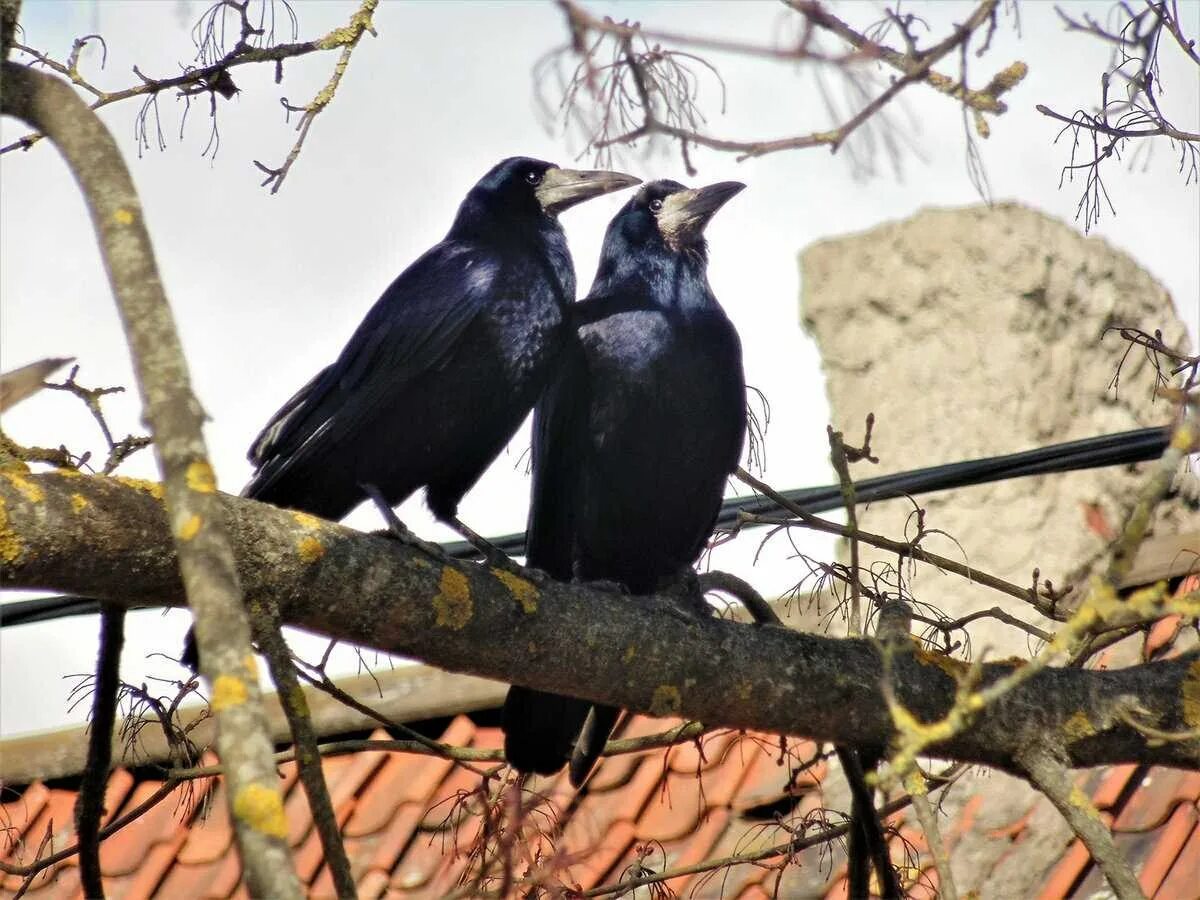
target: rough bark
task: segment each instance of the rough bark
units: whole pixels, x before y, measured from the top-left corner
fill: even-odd
[[[875,643],[867,640],[837,640],[779,628],[691,618],[661,598],[632,598],[544,580],[531,581],[487,567],[432,558],[419,549],[244,499],[216,494],[223,505],[247,595],[277,602],[284,621],[337,638],[416,658],[450,670],[510,681],[659,715],[677,715],[715,725],[752,728],[856,745],[887,745],[893,728],[880,687],[883,666]],[[74,474],[22,475],[0,472],[0,587],[33,587],[83,593],[124,604],[183,604],[184,597],[167,523],[155,484]],[[936,755],[1021,772],[1018,755],[1043,747],[1073,767],[1138,761],[1200,769],[1200,739],[1155,743],[1124,723],[1129,714],[1157,729],[1178,732],[1200,726],[1200,655],[1191,653],[1173,660],[1106,672],[1053,668],[1041,672],[982,712],[972,728],[932,748]],[[897,697],[920,719],[931,722],[951,707],[961,663],[912,652],[895,660]],[[982,684],[1003,676],[1019,662],[984,665]]]

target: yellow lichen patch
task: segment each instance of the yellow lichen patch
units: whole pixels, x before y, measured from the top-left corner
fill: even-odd
[[[63,467],[54,469],[54,474],[63,478],[82,478],[85,476],[78,470],[73,468]]]
[[[258,832],[278,838],[286,838],[288,830],[281,794],[278,790],[259,784],[250,784],[241,789],[235,797],[233,805],[234,814],[242,821]]]
[[[72,508],[75,513],[79,513],[81,512],[90,505],[87,499],[81,493],[73,493],[70,498]]]
[[[157,500],[161,501],[164,497],[163,486],[161,483],[138,478],[133,478],[125,476],[115,476],[115,480],[121,484],[147,494]]]
[[[650,714],[656,717],[667,717],[679,714],[681,703],[681,695],[679,689],[672,685],[660,685],[655,689],[651,699],[650,708]]]
[[[1098,813],[1087,794],[1077,785],[1072,788],[1068,798],[1070,803],[1081,811],[1093,818],[1098,818]]]
[[[23,543],[17,535],[8,525],[8,518],[4,498],[0,496],[0,560],[9,563],[13,562],[23,553]]]
[[[180,527],[177,532],[178,538],[183,541],[191,541],[199,532],[202,525],[202,519],[199,515],[193,514]]]
[[[298,684],[288,695],[289,704],[294,712],[304,717],[310,717],[310,712],[306,695],[301,687]]]
[[[931,652],[919,647],[916,652],[917,658],[922,664],[936,666],[952,678],[957,678],[967,673],[970,667],[967,663],[944,654]]]
[[[623,662],[627,665],[633,661],[637,652],[636,646],[631,644],[632,645],[628,645],[623,655]]]
[[[248,696],[247,686],[244,680],[232,675],[221,675],[214,681],[210,706],[215,713],[246,703]]]
[[[212,467],[207,461],[199,460],[189,464],[185,473],[185,481],[189,489],[202,493],[213,493],[216,489],[216,481]]]
[[[506,586],[509,592],[521,607],[525,614],[532,614],[537,611],[539,591],[531,582],[507,570],[492,568],[491,573]]]
[[[1184,721],[1189,729],[1200,728],[1200,659],[1196,659],[1189,667],[1182,684],[1182,709]]]
[[[135,218],[132,211],[123,207],[119,207],[113,214],[112,218],[114,223],[121,226],[129,226],[134,222]]]
[[[297,511],[292,513],[292,517],[297,524],[308,530],[315,530],[319,528],[321,524],[321,519],[306,513]]]
[[[468,579],[461,573],[446,565],[442,571],[438,592],[432,600],[436,616],[435,625],[442,627],[447,627],[457,630],[463,628],[473,616],[473,602]]]
[[[307,564],[311,564],[322,558],[325,552],[325,547],[317,538],[310,535],[306,535],[297,541],[297,551],[301,561]]]
[[[30,502],[35,503],[43,501],[45,496],[44,492],[40,485],[26,477],[24,473],[9,469],[3,473],[3,477],[21,494]]]
[[[252,653],[243,658],[243,665],[247,678],[254,682],[258,680],[258,665],[255,657]]]
[[[739,681],[735,688],[738,698],[743,702],[748,702],[752,699],[753,688],[752,683],[748,680],[743,679]]]
[[[1077,711],[1063,724],[1063,733],[1069,742],[1077,741],[1094,735],[1098,732],[1084,711]]]

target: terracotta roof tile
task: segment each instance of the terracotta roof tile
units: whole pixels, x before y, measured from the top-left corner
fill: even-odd
[[[638,839],[644,841],[670,841],[693,831],[710,810],[726,807],[731,803],[739,783],[745,773],[734,757],[697,775],[671,772],[660,783],[660,788],[638,820],[635,833]]]
[[[391,872],[398,862],[411,841],[421,820],[424,816],[426,807],[421,803],[409,802],[399,808],[371,859],[369,866],[385,872]]]
[[[48,853],[70,845],[74,840],[73,810],[76,796],[74,792],[51,788],[40,803],[30,805],[29,810],[36,808],[37,812],[22,830],[22,842],[13,852],[9,861],[25,865],[32,863],[36,859],[43,840],[49,835],[44,852]],[[67,864],[59,863],[44,869],[31,883],[29,894],[52,881],[56,873]],[[5,889],[14,892],[20,888],[24,879],[10,874],[0,884]]]
[[[357,881],[357,886],[360,900],[377,900],[384,895],[387,890],[389,882],[388,874],[378,869],[371,869],[366,875]]]
[[[288,840],[289,845],[294,848],[300,847],[314,827],[307,797],[302,789],[297,786],[293,791],[290,784],[286,790],[285,811],[289,827]],[[322,764],[324,774],[331,791],[353,762],[353,755],[327,757]],[[287,763],[290,773],[295,774],[295,763]],[[293,785],[295,780],[291,779]]]
[[[425,832],[417,835],[394,872],[390,882],[392,888],[406,892],[405,896],[410,896],[432,882],[439,870],[449,862],[449,851],[454,847],[450,833],[431,833]]]
[[[358,837],[377,832],[386,827],[403,801],[399,796],[401,788],[420,776],[419,770],[428,762],[437,762],[431,757],[414,757],[399,753],[392,753],[375,775],[371,790],[361,797],[343,832],[350,837]]]
[[[634,839],[634,830],[632,822],[625,820],[614,821],[601,835],[585,841],[574,839],[570,829],[567,830],[565,844],[580,856],[579,861],[569,867],[568,872],[571,882],[577,882],[584,891],[597,886],[612,869],[616,862],[623,857]]]
[[[59,867],[50,881],[44,883],[44,887],[39,890],[32,890],[24,896],[36,898],[36,900],[75,900],[82,897],[81,877],[79,867],[76,865]]]
[[[1146,635],[1143,647],[1143,658],[1149,661],[1161,653],[1173,643],[1182,626],[1182,617],[1178,615],[1171,615],[1162,618],[1154,625]]]
[[[19,863],[23,860],[26,852],[23,839],[30,826],[34,822],[49,799],[50,791],[43,783],[37,782],[26,789],[19,797],[0,804],[0,854],[0,858],[7,862]],[[0,791],[1,797],[8,791]]]
[[[1121,855],[1129,863],[1135,874],[1139,872],[1156,845],[1158,836],[1155,831],[1148,832],[1127,832],[1114,834],[1114,842]],[[1110,889],[1098,866],[1091,862],[1088,867],[1073,896],[1081,898],[1087,898],[1110,894]]]
[[[632,777],[623,786],[605,794],[603,803],[597,805],[583,804],[569,821],[564,832],[568,846],[592,846],[612,827],[615,822],[623,820],[631,822],[637,818],[658,787],[663,767],[660,759],[643,756],[639,758],[639,764]]]
[[[727,827],[733,815],[729,809],[714,809],[709,811],[707,818],[698,823],[692,832],[671,846],[667,846],[668,867],[672,869],[690,866],[702,862],[710,857],[710,851]],[[698,876],[681,876],[666,882],[667,888],[682,897],[690,886],[700,883]]]
[[[1091,862],[1090,854],[1084,845],[1077,839],[1072,841],[1064,855],[1051,871],[1044,883],[1037,900],[1058,900],[1072,896],[1072,889],[1089,866]],[[1101,815],[1111,822],[1111,818],[1105,814]]]
[[[694,740],[674,746],[669,752],[668,765],[673,771],[684,774],[695,775],[697,771],[706,771],[721,762],[728,749],[737,737],[737,732],[727,730],[704,736],[698,741]]]
[[[190,815],[190,807],[177,808],[177,804],[168,800],[154,807],[102,843],[100,851],[101,870],[105,876],[127,875],[134,872],[147,858],[151,850],[156,844],[173,841],[177,833],[182,833],[185,827],[182,817]],[[144,802],[162,786],[160,782],[144,782],[136,786],[129,798],[127,807],[132,808]]]
[[[186,823],[180,822],[170,840],[159,843],[147,854],[131,875],[130,880],[123,894],[124,900],[140,900],[154,896],[156,888],[173,865],[179,849],[187,838]]]
[[[230,848],[234,838],[225,797],[223,780],[216,788],[207,809],[207,815],[197,817],[193,822],[186,841],[180,850],[178,860],[181,864],[197,866],[219,860]]]
[[[455,767],[444,781],[439,785],[431,798],[424,804],[427,811],[420,824],[421,830],[438,832],[448,830],[462,814],[461,803],[473,792],[481,787],[481,777],[464,767]]]
[[[229,897],[238,886],[241,876],[241,864],[230,842],[222,855],[210,861],[194,864],[181,864],[174,866],[163,881],[158,894],[164,898],[185,896],[203,900],[222,900]]]
[[[1094,803],[1100,810],[1112,810],[1116,803],[1139,768],[1139,764],[1127,764],[1112,767],[1106,770],[1102,770],[1103,776],[1098,787],[1092,797]]]
[[[1200,772],[1188,772],[1172,769],[1157,768],[1149,770],[1115,821],[1114,831],[1143,831],[1156,828],[1165,822],[1179,803],[1200,800]]]
[[[645,754],[623,754],[619,756],[604,758],[593,773],[588,782],[588,790],[593,795],[598,795],[610,791],[627,783],[638,766]]]
[[[1199,816],[1194,802],[1177,806],[1146,858],[1139,875],[1139,882],[1147,896],[1153,896],[1159,888],[1195,829]],[[1200,895],[1200,868],[1194,871],[1195,876],[1194,887]]]
[[[1194,827],[1191,833],[1157,891],[1154,897],[1164,900],[1186,896],[1188,891],[1195,891],[1200,875],[1200,827]]]

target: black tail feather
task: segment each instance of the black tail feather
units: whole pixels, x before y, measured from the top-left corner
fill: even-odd
[[[503,716],[506,758],[513,767],[522,772],[546,775],[559,771],[567,762],[591,706],[589,702],[514,685],[510,688],[505,701]]]
[[[621,708],[599,705],[594,705],[591,710],[584,724],[570,761],[569,775],[572,786],[578,788],[582,786],[599,758],[621,714]]]

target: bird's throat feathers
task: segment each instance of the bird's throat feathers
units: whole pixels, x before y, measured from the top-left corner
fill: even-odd
[[[656,307],[685,314],[719,308],[719,304],[711,289],[707,277],[707,248],[703,239],[680,249],[674,249],[661,242],[656,246],[625,247],[619,236],[610,235],[605,244],[597,274],[590,292],[591,296],[635,295],[644,297],[648,303]]]

